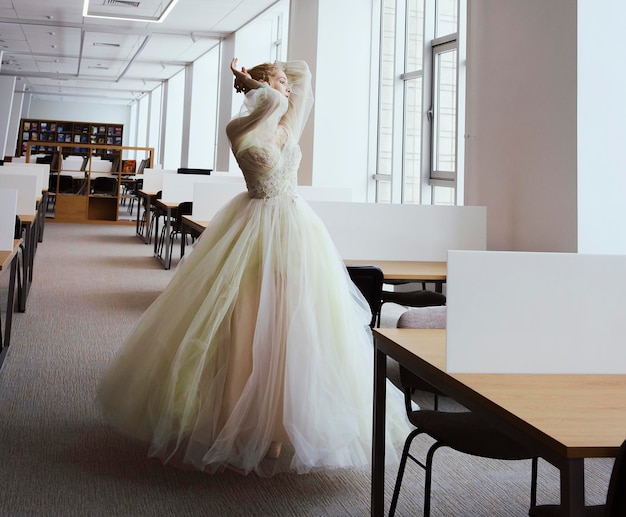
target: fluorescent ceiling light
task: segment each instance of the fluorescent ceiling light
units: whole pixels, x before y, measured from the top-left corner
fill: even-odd
[[[144,16],[136,16],[124,14],[111,13],[107,13],[103,10],[97,11],[90,9],[90,0],[84,0],[83,13],[83,17],[132,21],[137,22],[162,23],[178,2],[178,0],[170,0],[165,7],[165,9],[157,16],[152,16],[148,17]],[[122,6],[122,9],[129,7],[138,7],[140,2],[133,2],[121,0],[112,0],[109,2],[110,6],[118,7]],[[108,6],[106,0],[105,0],[104,5],[99,8]]]

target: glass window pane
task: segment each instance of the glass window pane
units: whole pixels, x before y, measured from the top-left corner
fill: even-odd
[[[455,172],[456,158],[456,49],[435,54],[435,75],[434,96],[435,100],[434,113],[434,171]]]
[[[447,205],[451,206],[455,205],[455,188],[451,187],[434,186],[432,190],[433,201],[432,202],[433,205]]]
[[[405,98],[404,129],[404,155],[403,202],[420,204],[421,168],[422,115],[422,78],[405,81]]]
[[[408,72],[422,69],[424,45],[424,0],[407,0],[407,14],[406,37],[406,57],[405,72]]]
[[[384,0],[382,11],[382,21],[380,90],[379,99],[378,128],[379,133],[378,140],[377,174],[391,174],[392,168],[393,127],[394,75],[395,35],[395,0]],[[389,203],[391,194],[390,181],[385,187],[380,180],[377,184],[377,200]]]
[[[441,37],[449,34],[453,34],[457,32],[458,17],[457,8],[457,0],[437,0],[436,5],[436,25],[435,30],[436,32],[435,37]]]

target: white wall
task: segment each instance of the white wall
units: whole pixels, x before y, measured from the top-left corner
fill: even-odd
[[[624,160],[624,148],[626,140],[626,73],[623,63],[623,22],[626,17],[626,3],[622,0],[605,0],[599,4],[591,0],[578,0],[578,79],[578,118],[577,122],[578,142],[578,251],[584,253],[626,253],[626,233],[623,228],[626,221],[626,178]]]
[[[488,221],[488,250],[577,251],[577,123],[576,50],[577,46],[576,3],[569,0],[532,1],[522,0],[469,0],[468,8],[467,101],[466,142],[465,205],[487,205]]]
[[[128,130],[130,126],[130,106],[101,104],[56,102],[42,101],[33,99],[30,104],[30,109],[27,117],[54,120],[94,122],[113,123],[119,123],[124,124],[123,145],[128,145]]]

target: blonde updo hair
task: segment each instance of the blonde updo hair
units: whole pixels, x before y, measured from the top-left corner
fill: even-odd
[[[282,69],[279,65],[275,64],[265,63],[257,65],[252,68],[247,70],[252,78],[258,81],[269,82],[271,77],[273,77],[279,73]]]

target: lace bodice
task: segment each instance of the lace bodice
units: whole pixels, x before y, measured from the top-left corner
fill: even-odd
[[[289,139],[282,150],[275,146],[269,145],[262,147],[249,147],[236,158],[243,172],[250,198],[265,199],[283,195],[295,195],[295,190],[297,183],[297,172],[301,157],[301,152],[297,143]]]
[[[247,93],[242,113],[231,121],[226,128],[233,152],[245,178],[250,198],[267,199],[283,195],[294,195],[297,182],[297,173],[301,158],[298,140],[312,104],[311,85],[311,76],[306,63],[302,62],[280,63],[288,78],[291,88],[289,99],[266,84]]]

